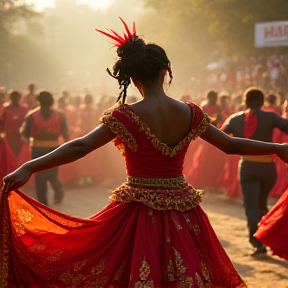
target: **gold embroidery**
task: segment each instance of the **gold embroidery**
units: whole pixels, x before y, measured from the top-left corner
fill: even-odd
[[[179,230],[183,229],[181,225],[176,221],[172,215],[171,216],[171,217],[177,229],[178,230]]]
[[[98,275],[102,273],[104,271],[106,263],[105,263],[104,259],[101,259],[97,265],[93,267],[92,266],[92,271],[91,271],[93,275]]]
[[[173,248],[175,256],[176,270],[176,274],[179,281],[185,283],[192,283],[193,281],[192,277],[185,275],[187,269],[183,264],[183,260],[179,252],[174,248]]]
[[[125,274],[124,268],[125,264],[124,266],[123,262],[116,273],[116,275],[114,277],[114,282],[119,283],[123,282],[124,276],[125,276],[124,272]]]
[[[174,253],[175,262],[173,263],[172,259],[170,257],[167,267],[167,280],[169,281],[173,281],[177,280],[180,282],[189,284],[193,283],[193,278],[189,276],[186,275],[186,271],[187,269],[183,264],[183,260],[179,252],[174,248],[173,247]]]
[[[149,274],[150,276],[151,269],[149,264],[144,260],[143,259],[141,266],[139,270],[140,274],[139,272],[140,281],[136,282],[135,284],[135,288],[137,287],[145,288],[153,288],[154,286],[153,280],[148,280]]]
[[[177,277],[178,276],[180,276],[186,272],[186,268],[187,267],[183,266],[183,260],[179,252],[174,248],[173,248],[175,256],[176,268]]]
[[[115,190],[111,192],[110,201],[114,201],[126,203],[133,202],[140,202],[156,210],[177,210],[181,212],[187,211],[192,209],[196,207],[201,202],[202,198],[202,191],[194,189],[191,185],[187,185],[183,188],[161,188],[135,187],[131,186],[127,184],[123,184]]]
[[[117,137],[116,140],[115,138],[113,141],[116,147],[123,153],[125,148],[122,144],[117,141],[118,137],[118,141],[120,139],[122,143],[123,143],[128,146],[128,147],[134,151],[137,151],[138,147],[137,141],[134,137],[128,130],[117,118],[113,117],[111,112],[108,114],[106,114],[99,120],[103,123],[108,126],[111,131],[118,136]]]
[[[152,223],[155,224],[156,224],[156,220],[153,214],[153,209],[150,207],[148,207],[148,214],[152,219]]]
[[[47,256],[46,259],[48,262],[54,262],[58,260],[65,251],[65,249],[64,248],[61,248],[57,249],[53,249],[50,254],[50,255]]]
[[[155,134],[153,134],[148,126],[143,122],[141,120],[138,115],[136,115],[129,105],[124,104],[120,106],[118,111],[123,114],[135,123],[136,123],[140,131],[143,131],[147,137],[151,142],[154,148],[160,151],[165,155],[172,157],[176,155],[182,148],[188,146],[191,141],[196,139],[199,136],[204,133],[210,122],[208,115],[203,111],[203,117],[200,123],[196,129],[192,129],[187,136],[183,139],[174,147],[170,147],[158,139]]]
[[[80,271],[86,266],[87,262],[87,260],[83,260],[85,261],[81,261],[74,264],[74,266],[73,271],[76,272]]]
[[[182,187],[187,185],[187,183],[185,177],[183,175],[173,178],[145,178],[137,177],[127,176],[127,181],[126,183],[134,185],[146,186],[151,187]]]
[[[0,201],[0,232],[1,230],[0,239],[0,261],[1,265],[0,270],[0,287],[5,287],[9,286],[7,281],[9,276],[10,256],[10,234],[11,228],[10,215],[8,203],[8,199],[4,193],[2,193]]]
[[[68,271],[64,272],[60,275],[59,280],[63,282],[65,284],[71,284],[78,285],[83,283],[87,284],[85,287],[101,287],[109,282],[109,278],[107,277],[102,277],[98,276],[104,271],[105,267],[105,262],[102,258],[98,264],[91,269],[91,275],[87,274],[89,273],[83,274],[78,273],[85,268],[87,264],[87,260],[81,261],[78,262],[74,264],[72,270],[73,272]],[[95,276],[100,277],[95,280]],[[92,286],[87,286],[88,284],[91,285]]]
[[[192,225],[190,220],[187,214],[183,214],[183,216],[189,228],[192,230]]]
[[[194,231],[197,236],[200,234],[200,226],[197,224],[192,224],[190,220],[188,215],[187,214],[183,214],[184,219],[185,219],[187,224],[190,229]]]
[[[198,224],[194,224],[193,226],[192,224],[192,227],[194,231],[197,236],[200,234],[200,226]]]
[[[174,275],[176,274],[175,271],[174,267],[173,262],[170,258],[167,266],[167,280],[170,281],[176,281],[176,279]]]
[[[140,266],[139,273],[140,271],[139,276],[141,281],[146,281],[148,278],[151,271],[149,264],[144,260],[142,262],[141,268]]]
[[[201,270],[202,274],[204,277],[204,278],[207,282],[211,282],[210,277],[209,271],[206,265],[202,260],[201,263]]]
[[[202,279],[198,273],[196,273],[196,278],[198,287],[197,285],[197,287],[201,288],[205,288],[205,285],[207,287],[204,283]]]
[[[45,246],[44,244],[36,243],[34,244],[29,247],[29,251],[34,252],[39,252],[45,250]]]
[[[17,232],[17,234],[22,235],[23,235],[26,233],[25,228],[25,224],[31,221],[34,216],[35,215],[32,215],[30,211],[23,209],[17,209],[16,212],[18,220],[19,221],[15,221],[15,228]]]

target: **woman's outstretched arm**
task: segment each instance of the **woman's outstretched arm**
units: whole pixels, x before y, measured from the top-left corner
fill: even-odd
[[[288,162],[288,144],[281,144],[265,142],[258,141],[241,138],[231,137],[226,134],[212,125],[210,124],[206,130],[201,136],[202,139],[208,142],[214,146],[218,148],[227,154],[250,155],[268,155],[275,154],[280,157],[283,161]]]
[[[114,139],[116,136],[110,129],[103,124],[102,124],[88,134],[83,137],[70,141],[62,145],[54,151],[36,159],[29,161],[24,164],[14,172],[4,177],[3,182],[4,182],[3,193],[9,192],[9,191],[22,186],[28,181],[32,174],[40,171],[72,162],[77,160],[83,157],[94,150],[104,145]]]

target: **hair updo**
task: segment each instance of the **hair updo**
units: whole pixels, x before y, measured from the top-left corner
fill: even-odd
[[[108,73],[113,77],[117,79],[121,89],[123,88],[117,100],[117,103],[123,95],[122,103],[125,103],[128,85],[131,83],[131,77],[143,82],[152,81],[152,82],[157,80],[162,69],[167,69],[169,73],[170,79],[169,84],[171,84],[173,76],[172,71],[170,66],[170,62],[163,48],[155,44],[146,44],[143,39],[136,36],[122,46],[117,49],[117,53],[119,58],[114,64],[112,73],[107,69]]]

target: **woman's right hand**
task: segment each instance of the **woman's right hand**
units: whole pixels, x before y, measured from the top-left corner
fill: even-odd
[[[19,188],[29,181],[30,178],[32,174],[28,167],[24,165],[22,165],[22,166],[13,172],[9,174],[3,178],[3,183],[2,194],[6,195],[8,197],[11,191],[15,189]]]
[[[280,158],[286,163],[288,163],[288,144],[276,144],[278,145],[278,149],[276,153],[276,155]]]

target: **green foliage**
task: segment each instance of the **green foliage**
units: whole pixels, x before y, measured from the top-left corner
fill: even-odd
[[[220,47],[222,51],[252,52],[254,48],[254,24],[260,22],[284,20],[288,20],[288,0],[180,0],[143,0],[146,6],[156,12],[160,19],[169,19],[170,25],[173,25],[174,31],[169,26],[163,25],[164,34],[168,28],[170,30],[174,43],[175,36],[172,32],[179,31],[180,34],[185,35],[185,41],[194,46],[202,47],[202,56],[207,50],[207,45],[210,45],[210,52],[213,47]]]
[[[10,33],[14,33],[15,31],[15,24],[16,24],[20,21],[27,20],[37,16],[38,14],[33,10],[33,6],[29,5],[28,5],[24,2],[20,0],[0,0],[0,33],[1,37],[2,37]]]

